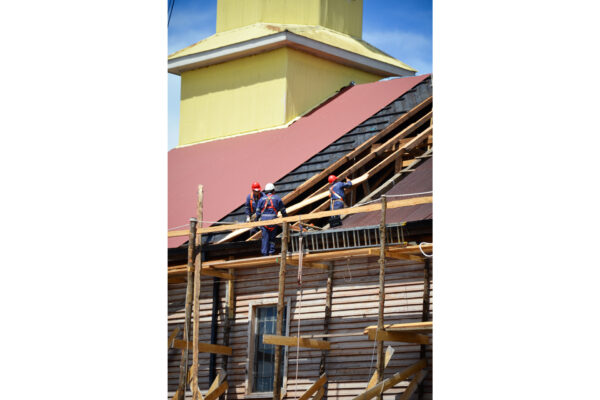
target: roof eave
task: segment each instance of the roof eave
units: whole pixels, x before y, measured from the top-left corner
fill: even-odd
[[[206,51],[175,58],[168,60],[168,72],[179,76],[184,72],[272,50],[283,47],[288,47],[297,49],[334,62],[352,67],[368,72],[385,76],[414,76],[415,72],[330,45],[286,31]]]

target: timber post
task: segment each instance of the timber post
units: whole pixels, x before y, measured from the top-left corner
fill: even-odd
[[[279,277],[279,279],[276,331],[276,335],[282,336],[283,332],[284,295],[285,293],[285,280],[286,264],[289,230],[289,226],[287,222],[283,222],[282,227],[283,233],[281,243],[281,255]],[[281,392],[281,382],[282,378],[280,371],[282,349],[281,345],[275,345],[274,369],[273,400],[280,400]]]
[[[223,345],[229,347],[230,339],[231,324],[235,317],[234,287],[235,271],[234,269],[229,269],[228,272],[233,278],[227,280],[226,293],[226,303],[224,316]],[[227,375],[228,371],[227,369],[228,363],[228,356],[223,354],[221,361],[221,368]],[[225,393],[220,396],[220,400],[224,400]]]
[[[199,250],[195,259],[196,260],[194,274],[194,290],[193,313],[194,318],[193,331],[193,346],[192,369],[193,376],[192,381],[192,395],[193,400],[197,400],[199,398],[198,373],[198,353],[199,349],[198,345],[199,335],[199,302],[201,282],[202,256],[202,238],[200,233],[197,239]],[[198,185],[198,194],[197,213],[200,226],[202,226],[203,214],[203,185]]]
[[[377,330],[382,332],[384,324],[385,285],[385,253],[386,231],[386,217],[387,199],[385,195],[381,195],[381,220],[379,229],[380,239],[380,251],[379,264],[380,268],[379,273],[379,302],[378,323]],[[376,370],[378,375],[377,380],[377,384],[383,380],[384,368],[384,353],[383,355],[384,341],[377,341],[377,359]],[[377,396],[379,400],[381,400],[381,394]]]
[[[423,304],[422,317],[422,321],[424,322],[429,320],[430,296],[430,289],[431,271],[430,258],[425,258],[424,277]],[[422,344],[420,347],[420,359],[426,359],[426,345]],[[418,399],[422,400],[424,395],[424,385],[419,384],[418,395]]]
[[[191,309],[193,286],[193,281],[192,272],[194,268],[195,245],[196,241],[196,230],[197,218],[190,218],[190,225],[188,247],[187,280],[185,307],[185,317],[183,339],[184,341],[189,342],[189,335],[191,320]],[[178,399],[183,399],[185,396],[187,377],[188,355],[188,348],[182,350],[182,356],[180,364],[180,369],[178,389]]]
[[[328,274],[326,288],[326,296],[325,311],[323,333],[328,335],[329,322],[331,317],[332,297],[333,273],[333,262],[328,262]],[[326,359],[327,351],[322,350],[321,355],[319,372],[319,376],[325,375],[326,365]],[[323,393],[321,397],[326,393],[327,389],[328,383],[326,382],[322,389]],[[324,340],[326,341],[329,339],[325,336]]]

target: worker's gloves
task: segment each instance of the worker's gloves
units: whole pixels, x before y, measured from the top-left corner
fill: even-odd
[[[246,216],[246,222],[250,222],[250,216]]]
[[[281,212],[278,212],[277,215],[277,217],[281,218],[282,216]]]
[[[252,222],[256,221],[257,217],[256,214],[253,214],[250,219]]]

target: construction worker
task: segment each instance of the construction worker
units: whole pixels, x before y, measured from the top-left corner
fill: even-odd
[[[256,216],[258,220],[269,220],[277,218],[279,212],[284,218],[287,214],[283,203],[280,197],[275,194],[275,186],[271,183],[267,183],[265,187],[265,195],[259,201],[256,208]],[[278,225],[270,225],[268,226],[261,226],[262,237],[261,248],[261,253],[263,256],[275,254],[275,238],[281,231],[281,227]]]
[[[327,178],[330,185],[329,191],[330,201],[330,209],[335,210],[340,209],[346,207],[345,200],[345,196],[344,189],[348,188],[352,186],[352,182],[347,178],[345,178],[345,182],[339,182],[337,177],[335,175],[331,175]],[[342,224],[340,216],[339,215],[330,217],[330,226],[332,227],[341,226]]]
[[[247,195],[245,205],[246,222],[256,221],[257,219],[255,212],[258,201],[265,195],[261,190],[261,185],[257,182],[253,182],[251,186],[251,193]],[[254,234],[260,230],[256,227],[250,230],[250,235]]]

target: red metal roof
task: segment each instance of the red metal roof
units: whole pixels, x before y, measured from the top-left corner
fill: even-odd
[[[430,196],[432,193],[409,196],[397,196],[409,194],[429,192],[432,191],[432,169],[433,159],[430,158],[418,167],[405,178],[391,188],[385,195],[388,196],[388,201],[425,196]],[[386,223],[403,222],[407,222],[432,219],[432,203],[391,209],[386,210]],[[343,221],[343,226],[339,229],[366,226],[379,225],[381,218],[381,211],[349,215]]]
[[[197,188],[199,184],[204,184],[203,215],[204,221],[217,221],[233,211],[243,203],[253,181],[259,181],[263,187],[268,182],[275,182],[362,122],[427,78],[429,75],[394,79],[353,86],[339,95],[327,101],[319,108],[287,127],[283,128],[203,143],[171,150],[168,156],[168,177],[169,181],[168,208],[168,228],[188,226],[190,217],[196,217]],[[186,241],[187,237],[169,238],[169,248],[178,246]],[[212,224],[204,223],[205,227]]]

